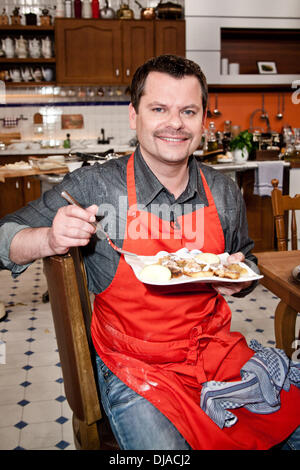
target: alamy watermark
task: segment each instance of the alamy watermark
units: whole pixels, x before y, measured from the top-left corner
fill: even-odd
[[[120,196],[117,207],[112,204],[101,204],[99,208],[98,214],[101,218],[101,227],[114,239],[149,240],[177,240],[184,239],[187,243],[191,243],[200,250],[203,246],[204,242],[204,206],[201,204],[194,205],[190,204],[176,204],[173,206],[166,204],[151,204],[149,208],[142,204],[138,204],[133,207],[127,208],[127,196]],[[125,230],[126,222],[127,220],[127,230]]]
[[[291,87],[294,89],[296,89],[292,94],[292,95],[291,99],[293,104],[299,104],[300,102],[300,80],[294,80],[292,83]]]

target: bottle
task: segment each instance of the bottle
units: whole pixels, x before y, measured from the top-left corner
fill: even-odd
[[[207,150],[209,151],[213,151],[218,149],[218,144],[216,135],[216,131],[214,122],[210,122],[209,125],[208,133],[207,146],[208,147]]]
[[[72,16],[72,5],[71,0],[65,0],[65,17],[67,18],[71,18]]]
[[[66,135],[66,138],[63,143],[63,147],[66,148],[70,148],[71,146],[70,135],[68,132]]]
[[[98,18],[100,17],[99,8],[99,0],[92,0],[92,17],[97,19]]]
[[[74,12],[75,18],[81,18],[82,16],[82,5],[81,0],[74,0]]]
[[[83,0],[82,3],[82,18],[91,18],[92,16],[92,12],[90,0]]]
[[[57,0],[56,7],[56,17],[59,18],[64,17],[65,13],[65,10],[63,0]]]

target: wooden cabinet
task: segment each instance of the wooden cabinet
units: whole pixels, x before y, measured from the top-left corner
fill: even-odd
[[[55,23],[57,78],[57,85],[106,85],[129,84],[137,67],[153,56],[163,53],[175,53],[185,56],[185,21],[145,20],[110,20],[78,19],[56,19]]]
[[[255,175],[252,169],[241,174],[242,178],[242,189],[247,211],[247,215],[249,235],[255,243],[253,251],[257,252],[264,251],[270,251],[274,249],[274,223],[272,209],[271,198],[268,196],[259,196],[253,194],[254,180]]]
[[[55,83],[55,57],[44,58],[41,50],[40,57],[34,58],[30,57],[29,49],[27,49],[27,57],[21,58],[15,56],[11,58],[4,56],[6,55],[0,57],[0,78],[5,81],[6,86],[10,87],[47,85]],[[51,41],[52,47],[52,55],[54,50],[54,26],[36,26],[14,25],[0,25],[0,41],[8,37],[14,40],[14,49],[15,47],[15,41],[23,37],[25,41],[29,44],[29,41],[36,40],[40,42],[47,38]],[[40,72],[42,67],[49,69],[51,69],[52,73],[51,81],[46,81],[44,77],[36,76],[36,81],[32,75],[28,78],[29,73],[28,69],[34,73],[37,68]],[[20,71],[20,81],[12,81],[10,77],[10,72],[12,69]],[[27,75],[22,75],[22,70],[24,74],[24,69],[27,69]],[[24,81],[24,76],[25,76],[26,81]]]
[[[155,55],[166,54],[174,54],[182,56],[185,56],[185,20],[178,20],[174,21],[168,20],[161,20],[159,21],[155,21]]]
[[[148,21],[141,21],[129,20],[125,21],[117,20],[92,20],[58,19],[56,23],[57,61],[57,84],[104,85],[125,84],[130,82],[134,70],[142,63],[153,55],[153,23]]]
[[[254,252],[269,251],[275,250],[277,245],[276,238],[275,229],[271,198],[270,196],[259,196],[254,194],[255,170],[251,169],[237,173],[237,183],[241,189],[246,206],[249,235],[255,243]],[[283,182],[283,194],[289,194],[289,182],[290,178],[289,173],[290,172],[289,167],[284,167]]]
[[[137,68],[154,55],[154,43],[153,39],[154,35],[154,26],[152,21],[141,21],[128,20],[122,22],[122,44],[123,56],[122,79],[123,83],[130,83],[134,73]]]
[[[0,218],[19,209],[24,206],[29,202],[38,198],[41,194],[41,189],[40,180],[33,176],[27,176],[23,177],[7,178],[4,183],[0,182]]]

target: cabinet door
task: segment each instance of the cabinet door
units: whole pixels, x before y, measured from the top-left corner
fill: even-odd
[[[28,204],[27,203],[36,199],[41,196],[41,187],[40,180],[39,180],[33,176],[25,177],[23,179],[23,189],[24,205]]]
[[[155,55],[166,54],[174,54],[179,55],[184,57],[186,52],[185,41],[185,20],[178,20],[174,21],[168,20],[160,20],[155,22]]]
[[[135,21],[128,20],[123,22],[122,26],[123,40],[122,38],[123,50],[123,83],[130,83],[131,80],[134,73],[137,68],[154,55],[154,42],[153,38],[154,32],[154,26],[152,21],[141,21],[143,20]]]
[[[86,20],[82,19],[56,19],[55,26],[56,36],[57,84],[75,84],[82,85],[113,84],[118,84],[122,82],[121,30],[121,21],[94,20],[90,19]]]
[[[0,218],[19,209],[24,206],[23,197],[23,183],[22,178],[8,178],[4,183],[0,183]]]
[[[253,251],[257,252],[264,251],[272,251],[274,248],[274,225],[271,198],[268,196],[259,196],[253,194],[254,182],[255,177],[254,170],[249,170],[241,173],[239,177],[241,179],[240,184],[242,188],[247,211],[248,228],[250,239],[251,237],[255,244]]]

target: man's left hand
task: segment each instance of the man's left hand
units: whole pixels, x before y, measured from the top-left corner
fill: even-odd
[[[248,288],[252,283],[252,281],[242,282],[233,283],[229,281],[230,282],[214,283],[212,285],[217,292],[223,295],[232,295],[239,292],[244,289]],[[237,263],[242,262],[246,259],[245,258],[244,254],[242,252],[238,252],[231,255],[227,258],[227,263]]]

